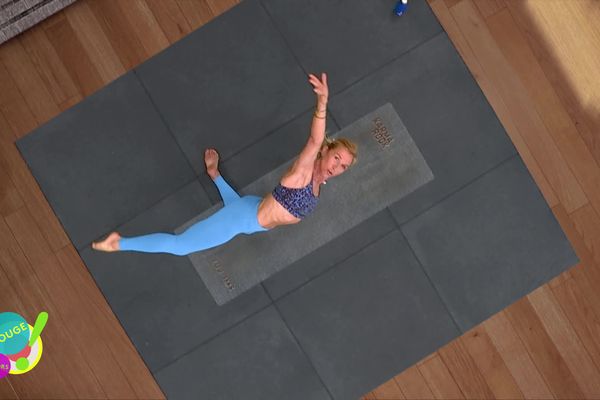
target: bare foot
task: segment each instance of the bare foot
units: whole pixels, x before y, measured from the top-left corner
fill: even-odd
[[[110,252],[119,251],[119,241],[122,237],[116,232],[112,232],[104,241],[98,242],[93,242],[92,245],[93,249],[101,251]]]
[[[219,156],[216,150],[210,148],[205,150],[205,161],[207,173],[214,181],[220,174],[218,170],[218,164]]]

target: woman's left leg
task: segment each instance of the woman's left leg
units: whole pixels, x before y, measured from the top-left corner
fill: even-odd
[[[241,196],[225,181],[221,174],[215,179],[213,181],[216,185],[219,191],[220,195],[223,200],[224,206],[226,206],[231,203],[241,198]]]

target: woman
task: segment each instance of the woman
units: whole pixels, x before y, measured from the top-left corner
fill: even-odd
[[[128,238],[122,237],[116,232],[111,233],[104,241],[91,243],[94,249],[108,252],[125,250],[158,253],[162,252],[178,255],[183,255],[217,246],[226,242],[242,232],[247,234],[270,230],[277,226],[297,223],[314,209],[318,201],[321,184],[325,184],[327,179],[340,175],[356,162],[357,146],[352,142],[343,138],[332,141],[325,137],[326,108],[328,99],[327,75],[323,72],[320,81],[315,75],[309,74],[309,80],[317,97],[317,106],[312,120],[311,135],[305,147],[291,167],[284,175],[277,187],[263,198],[251,195],[240,197],[227,183],[218,171],[218,153],[213,149],[206,149],[205,154],[205,161],[207,172],[217,186],[225,206],[206,219],[197,222],[179,235],[156,233]]]

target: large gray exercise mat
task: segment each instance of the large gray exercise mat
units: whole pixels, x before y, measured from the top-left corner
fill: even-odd
[[[121,323],[168,398],[266,398],[339,399],[358,398],[401,372],[410,365],[575,263],[577,258],[480,89],[425,1],[415,0],[401,19],[390,14],[396,0],[263,0],[246,0],[174,44],[17,143],[42,189]],[[321,188],[322,198],[316,212],[300,223],[253,235],[240,235],[227,244],[204,252],[220,257],[233,254],[227,263],[242,265],[251,271],[242,294],[219,306],[189,257],[129,252],[107,254],[81,248],[115,228],[126,236],[172,230],[213,214],[218,208],[218,192],[204,172],[204,147],[216,147],[221,154],[221,173],[243,194],[263,195],[271,191],[306,141],[315,100],[305,73],[324,71],[330,73],[329,129],[347,126],[384,105],[396,112],[425,165],[435,180],[404,182],[386,174],[374,190],[359,172],[373,174],[376,165],[360,142],[358,165]],[[349,199],[340,196],[350,187],[365,196]],[[281,264],[265,262],[265,254],[274,249]],[[398,196],[380,199],[378,190]],[[364,120],[365,132],[372,130],[372,121]],[[243,252],[228,248],[237,241]]]
[[[359,163],[321,189],[319,203],[315,211],[298,224],[277,227],[269,231],[250,235],[240,234],[225,244],[188,255],[192,262],[218,304],[223,304],[262,281],[271,275],[310,253],[433,179],[433,174],[391,105],[387,104],[368,114],[337,133],[334,137],[346,137],[356,142],[359,148]],[[252,194],[262,196],[273,189],[294,160],[290,160],[240,191],[240,195]],[[217,207],[213,207],[177,229],[176,233],[182,232],[192,224],[211,215]]]

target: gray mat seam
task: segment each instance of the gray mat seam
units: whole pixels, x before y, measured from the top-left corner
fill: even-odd
[[[392,215],[392,219],[399,228],[399,230],[406,242],[419,266],[422,270],[427,278],[447,312],[456,327],[458,332],[465,333],[460,327],[450,310],[448,305],[444,300],[440,294],[438,288],[434,283],[415,252],[408,239],[402,230],[402,227],[418,216],[412,218],[401,225],[398,222]],[[460,188],[437,202],[426,210],[419,214],[420,215],[426,212],[430,209],[444,201],[446,199],[473,183],[488,173],[496,169],[502,165],[508,162],[519,154],[515,154],[483,173]]]
[[[396,225],[401,234],[414,257],[423,273],[424,273],[431,286],[435,292],[438,298],[443,305],[448,315],[452,321],[456,328],[458,332],[463,332],[454,317],[449,308],[449,307],[440,294],[437,286],[433,282],[411,245],[408,239],[405,235],[397,221],[394,219]],[[449,341],[451,341],[457,337],[457,336]],[[433,350],[436,351],[437,349]]]
[[[377,73],[381,70],[393,63],[397,61],[402,57],[433,40],[438,36],[446,33],[443,29],[441,32],[437,33],[430,37],[417,44],[393,58],[374,69],[363,76],[358,78],[350,83],[345,87],[339,90],[336,94],[340,94],[347,90],[351,90],[353,86]]]
[[[515,157],[519,156],[519,152],[515,149],[515,153],[508,157],[504,160],[500,162],[496,165],[483,172],[472,179],[468,181],[455,190],[449,193],[441,198],[436,202],[423,210],[416,215],[399,224],[401,226],[405,225],[417,218],[448,198],[456,194],[460,191],[473,183],[481,178],[485,175],[511,160]]]
[[[167,130],[179,149],[182,155],[190,167],[192,171],[196,171],[187,156],[170,127],[167,121],[163,116],[160,110],[154,101],[153,98],[145,85],[143,81],[138,75],[136,70],[134,67],[133,72],[135,77],[143,88],[146,95],[152,105],[152,106],[160,118]]]
[[[180,355],[175,359],[168,362],[158,368],[153,372],[149,369],[153,375],[158,374],[162,370],[170,366],[176,362],[181,358],[193,352],[200,347],[214,340],[223,334],[228,332],[243,323],[250,318],[261,312],[274,305],[273,303],[270,303],[265,306],[251,313],[230,326],[204,340]]]
[[[370,241],[366,244],[350,254],[346,257],[333,264],[329,267],[320,272],[314,276],[310,278],[297,287],[293,288],[277,297],[273,301],[278,301],[302,288],[316,279],[329,272],[366,249],[378,241],[381,240],[393,232],[395,230],[391,230],[384,233],[380,236]],[[264,288],[270,299],[271,295],[265,286],[264,287],[264,281],[260,283]],[[385,209],[389,211],[387,207]]]
[[[264,5],[262,0],[258,0],[258,2],[268,17],[274,29],[278,32],[280,37],[285,45],[292,55],[297,64],[300,68],[305,74],[305,76],[308,76],[307,71],[303,67],[299,59],[286,39],[286,38],[279,28],[276,21],[269,12],[266,6]]]
[[[272,15],[269,12],[266,6],[264,5],[262,0],[258,0],[258,2],[268,17],[274,29],[279,33],[280,37],[290,53],[292,55],[298,66],[304,73],[306,77],[308,77],[308,73],[304,68],[297,56],[281,31]],[[333,116],[330,111],[329,115],[336,125],[337,127],[341,127],[338,122]],[[312,105],[308,110],[312,109]],[[304,112],[300,114],[301,116]]]
[[[294,332],[290,327],[283,314],[277,305],[273,300],[268,292],[267,294],[271,300],[276,310],[284,324],[294,339],[296,343],[305,357],[309,364],[311,366],[319,380],[332,400],[336,400],[335,399],[319,373],[311,359],[301,344]]]

